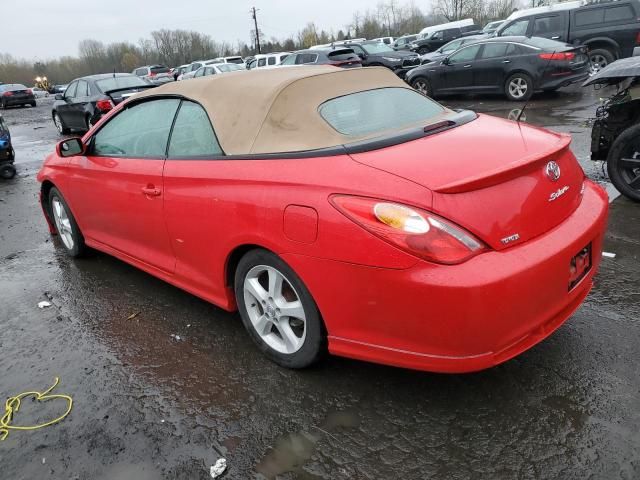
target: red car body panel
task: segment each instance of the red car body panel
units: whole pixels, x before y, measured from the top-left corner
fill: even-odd
[[[432,371],[455,372],[478,370],[505,361],[543,339],[568,318],[588,293],[598,266],[607,214],[606,193],[585,179],[563,136],[482,116],[476,121],[418,140],[365,153],[314,158],[281,159],[149,160],[79,156],[63,159],[51,154],[37,177],[60,188],[89,245],[113,255],[227,310],[236,309],[229,263],[235,250],[258,246],[275,252],[293,268],[311,292],[325,321],[331,353],[377,362]],[[433,211],[469,230],[489,246],[488,250],[458,265],[442,265],[424,261],[376,237],[336,209],[328,200],[334,193],[372,197]],[[591,243],[593,263],[589,273],[569,292],[569,264],[573,256]],[[560,182],[552,182],[542,173],[549,158],[557,161],[563,173]],[[552,202],[550,195],[565,184],[570,189]],[[519,240],[505,245],[502,238],[518,232]]]

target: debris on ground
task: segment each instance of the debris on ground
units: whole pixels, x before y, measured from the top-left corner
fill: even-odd
[[[42,309],[50,307],[52,305],[50,302],[46,301],[42,301],[38,303],[38,308]]]
[[[137,317],[141,312],[136,312],[132,314],[127,317],[127,320],[131,320]]]
[[[611,258],[615,258],[617,254],[609,252],[604,252],[603,250],[602,255],[604,257]]]
[[[210,469],[210,474],[213,479],[220,477],[225,471],[227,467],[226,459],[225,458],[221,458],[216,461],[215,465],[211,466]]]
[[[175,340],[178,341],[182,341],[184,338],[176,334],[171,334],[170,337]]]

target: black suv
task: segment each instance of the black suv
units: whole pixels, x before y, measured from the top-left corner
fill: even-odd
[[[524,11],[517,17],[506,21],[496,32],[496,36],[508,36],[519,35],[543,37],[567,43],[586,45],[589,49],[589,55],[594,69],[599,70],[616,59],[630,57],[640,45],[640,2],[636,0],[619,0],[559,10],[533,13],[528,15]]]
[[[421,55],[434,51],[451,41],[460,37],[481,33],[481,28],[477,25],[469,25],[469,26],[458,28],[444,28],[430,33],[423,37],[414,40],[410,45],[410,50],[416,52]]]
[[[420,64],[420,57],[415,53],[404,51],[398,51],[394,50],[386,44],[377,42],[364,42],[360,43],[349,43],[348,47],[354,51],[362,60],[362,66],[384,66],[392,70],[403,79],[410,69],[414,68]]]

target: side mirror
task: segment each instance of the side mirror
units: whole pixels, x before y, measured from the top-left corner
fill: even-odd
[[[450,61],[449,57],[445,57],[441,62],[442,65],[450,65],[451,62]]]
[[[58,156],[63,158],[75,156],[83,154],[85,150],[85,147],[80,137],[74,137],[62,141],[57,144],[56,149]]]
[[[57,94],[56,94],[54,98],[56,99],[54,100],[63,100],[63,95],[59,93]]]
[[[362,60],[366,60],[367,59],[367,55],[363,53],[359,53],[358,55]]]

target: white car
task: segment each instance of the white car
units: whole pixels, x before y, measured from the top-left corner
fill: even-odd
[[[240,56],[230,56],[226,57],[219,57],[215,59],[215,63],[225,63],[241,65],[242,67],[246,67],[244,59]]]
[[[189,79],[193,77],[198,69],[202,67],[206,64],[217,63],[213,58],[209,60],[203,60],[195,61],[188,65],[184,72],[178,76],[177,80],[180,81]]]
[[[34,86],[31,89],[35,97],[38,98],[49,97],[49,92],[43,89]]]
[[[200,68],[194,73],[193,78],[197,78],[199,77],[225,73],[236,71],[244,71],[247,69],[242,65],[230,63],[218,63],[216,64],[208,64]]]

